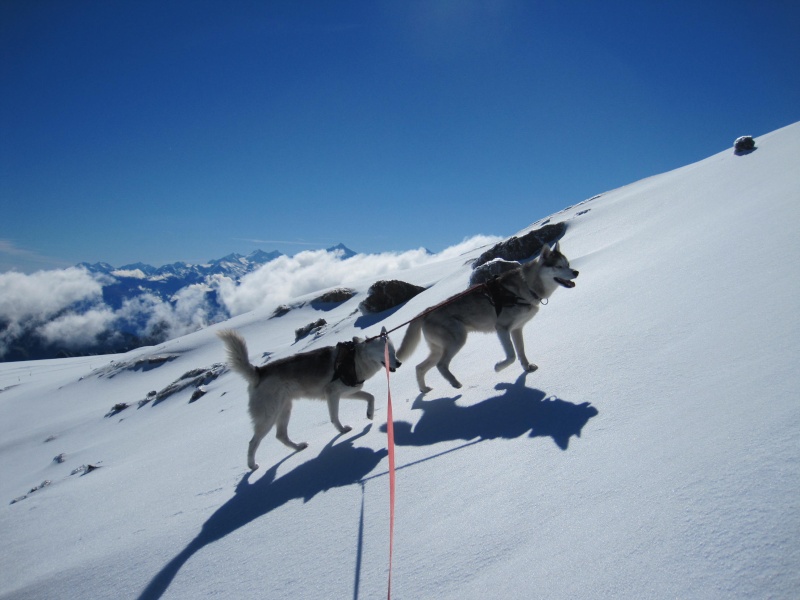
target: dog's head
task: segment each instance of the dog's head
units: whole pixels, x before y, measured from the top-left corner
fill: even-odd
[[[574,280],[580,273],[576,270],[572,269],[566,256],[560,252],[558,242],[552,250],[547,244],[544,245],[541,253],[539,259],[541,266],[541,276],[547,288],[548,279],[565,288],[574,288],[576,284]]]
[[[353,339],[354,342],[363,344],[372,358],[386,368],[386,355],[385,348],[388,342],[389,371],[394,372],[403,364],[396,358],[395,348],[391,340],[388,335],[385,327],[383,327],[380,335],[366,340],[355,337]]]

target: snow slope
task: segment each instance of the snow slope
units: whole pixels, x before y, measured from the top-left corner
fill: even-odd
[[[800,197],[800,123],[757,138],[757,151],[738,157],[729,149],[695,164],[605,193],[550,217],[569,224],[560,246],[581,273],[575,289],[558,291],[525,330],[528,354],[541,368],[525,378],[516,364],[499,374],[491,368],[502,352],[496,338],[474,334],[451,366],[465,387],[455,391],[433,370],[427,378],[435,390],[420,398],[412,369],[424,356],[424,345],[392,378],[398,466],[393,591],[395,599],[534,598],[795,598],[800,586],[800,448],[798,276]],[[213,328],[124,355],[0,365],[0,598],[372,598],[385,596],[388,552],[388,491],[385,428],[386,379],[379,375],[366,385],[379,399],[375,422],[365,420],[363,402],[342,402],[341,416],[354,432],[337,437],[323,402],[297,402],[289,428],[294,439],[311,443],[307,450],[293,455],[270,435],[259,449],[260,470],[249,476],[244,459],[250,433],[243,380],[230,372],[206,383],[207,394],[190,403],[192,387],[139,408],[136,404],[195,368],[210,368],[224,358]],[[272,305],[224,323],[246,335],[253,361],[286,354],[395,326],[465,287],[477,251],[467,256],[388,276],[431,287],[380,322],[354,312],[372,281],[364,281],[356,297],[324,314],[307,303],[276,319]],[[294,329],[322,317],[330,324],[321,338],[294,342]],[[133,406],[107,417],[118,402]],[[90,464],[101,468],[69,474]]]

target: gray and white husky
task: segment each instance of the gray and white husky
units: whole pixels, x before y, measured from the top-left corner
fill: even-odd
[[[374,395],[362,390],[363,383],[384,367],[386,339],[389,344],[389,367],[392,372],[401,365],[384,329],[381,336],[364,340],[354,337],[352,341],[313,350],[270,362],[263,366],[257,367],[250,363],[246,343],[242,336],[234,330],[224,330],[217,333],[227,348],[229,366],[248,381],[249,410],[255,432],[248,446],[248,467],[256,471],[255,453],[260,443],[275,424],[277,439],[296,451],[306,448],[308,443],[295,443],[289,438],[287,429],[291,414],[293,400],[298,398],[321,399],[327,401],[331,421],[341,434],[350,431],[351,427],[341,425],[338,414],[340,398],[347,397],[367,401],[367,419],[374,417]]]
[[[425,375],[434,365],[453,387],[460,388],[461,384],[449,369],[450,362],[466,342],[468,332],[496,332],[506,354],[505,359],[495,364],[495,372],[512,365],[517,355],[524,370],[530,373],[538,368],[526,358],[522,332],[523,326],[536,315],[543,300],[548,299],[558,287],[573,288],[579,272],[571,268],[568,260],[560,251],[557,243],[553,249],[546,245],[537,259],[505,273],[490,281],[473,287],[466,293],[455,296],[441,303],[440,307],[423,312],[421,317],[412,321],[397,353],[399,360],[405,360],[413,353],[423,333],[429,347],[429,356],[416,367],[417,383],[422,394],[431,390],[425,383]]]

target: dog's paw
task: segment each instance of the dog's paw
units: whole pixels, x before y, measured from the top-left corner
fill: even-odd
[[[421,388],[420,386],[420,391],[422,394],[426,394],[431,391],[432,391],[432,388],[428,386],[422,386]]]
[[[255,463],[253,463],[248,465],[251,471],[255,471],[259,468],[259,464]]]
[[[303,443],[296,444],[296,451],[301,451],[307,448],[308,448],[309,444],[306,442],[301,442]]]
[[[455,380],[452,382],[451,383],[452,387],[459,389],[463,386],[462,385],[459,381]]]
[[[352,427],[348,425],[349,426],[343,426],[340,431],[343,434],[350,432],[352,429]]]
[[[502,361],[495,364],[494,369],[497,373],[504,369],[508,367],[513,361]]]
[[[366,415],[367,419],[372,420],[374,419],[374,410],[375,409],[372,408],[368,409]]]
[[[524,367],[524,369],[527,373],[531,373],[537,370],[538,366],[535,364],[528,364],[528,365]]]

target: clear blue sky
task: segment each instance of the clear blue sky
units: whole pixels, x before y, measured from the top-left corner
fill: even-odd
[[[551,2],[487,0],[365,1],[337,2],[158,0],[113,1],[1,0],[0,5],[0,271],[55,268],[81,262],[200,262],[232,252],[277,249],[289,253],[341,243],[364,253],[424,247],[438,251],[476,233],[509,235],[542,217],[587,197],[700,159],[730,147],[736,136],[762,134],[800,120],[800,4],[789,1]]]

